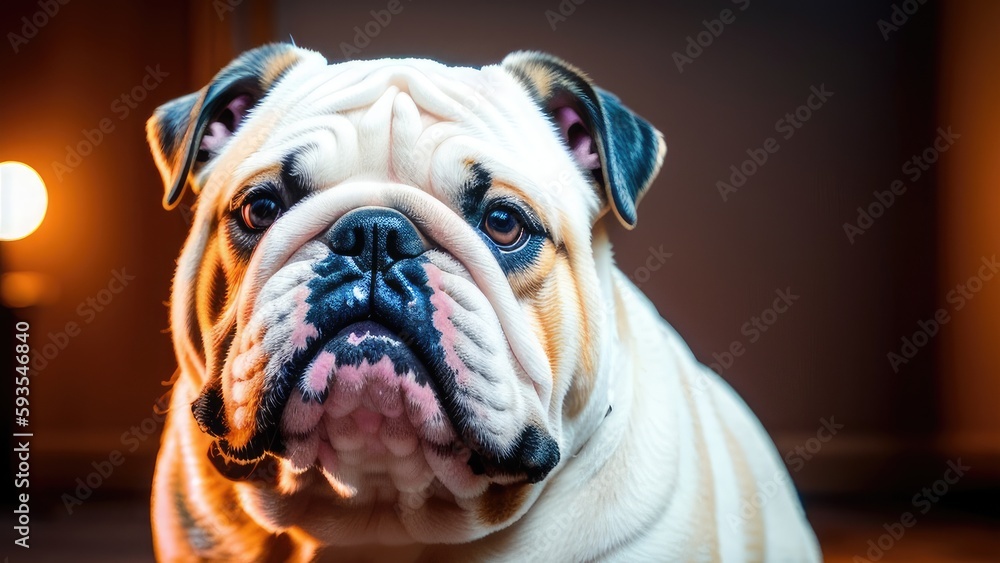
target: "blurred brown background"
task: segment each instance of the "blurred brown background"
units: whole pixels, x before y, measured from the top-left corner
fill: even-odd
[[[756,0],[645,3],[599,0],[516,2],[401,0],[403,9],[366,44],[357,34],[388,1],[337,2],[226,0],[163,3],[16,1],[0,5],[0,28],[8,39],[0,48],[0,159],[26,162],[40,173],[49,187],[49,213],[39,230],[22,241],[0,243],[5,343],[17,318],[31,321],[32,349],[53,352],[38,359],[31,386],[32,475],[32,545],[56,557],[103,553],[97,560],[149,558],[147,496],[161,427],[153,408],[175,368],[165,306],[174,263],[188,227],[190,199],[178,213],[161,209],[161,184],[145,145],[143,123],[158,104],[199,88],[235,54],[266,41],[287,39],[322,52],[332,62],[351,57],[424,56],[465,65],[492,64],[514,49],[544,49],[576,64],[664,132],[669,148],[663,171],[639,210],[638,229],[614,232],[618,261],[705,363],[714,363],[758,415],[786,458],[831,562],[862,555],[904,510],[912,510],[912,497],[943,476],[948,459],[972,467],[886,555],[884,560],[1000,560],[989,531],[1000,528],[1000,373],[994,360],[1000,328],[1000,281],[983,281],[958,310],[952,289],[978,274],[981,260],[1000,252],[1000,104],[1000,3],[985,1],[926,2],[768,3]],[[770,136],[781,147],[725,201],[717,188]],[[907,187],[852,244],[843,229],[897,179]],[[896,371],[888,359],[943,307],[951,320]],[[63,502],[117,449],[124,459],[70,515]],[[903,165],[949,127],[958,139],[917,177]],[[778,289],[801,296],[754,340],[741,328],[770,308]],[[813,87],[833,93],[787,139],[779,121],[807,102]],[[828,443],[813,441],[825,418],[844,426]],[[708,41],[712,24],[727,8],[735,19]],[[724,354],[735,340],[746,350],[729,364]],[[13,404],[10,384],[5,384],[1,404]],[[0,351],[8,373],[12,372],[10,353]],[[33,559],[8,548],[14,561]],[[671,255],[660,264],[651,248]],[[106,118],[112,131],[94,132]],[[111,280],[132,277],[123,289]]]

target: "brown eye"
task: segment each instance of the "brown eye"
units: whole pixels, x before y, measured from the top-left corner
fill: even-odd
[[[274,196],[266,193],[254,196],[252,194],[249,199],[243,205],[241,211],[241,217],[244,227],[249,230],[256,231],[262,231],[271,226],[283,210],[281,205]]]
[[[519,214],[509,207],[498,207],[488,212],[483,220],[482,230],[503,250],[512,250],[520,246],[524,239],[524,227]]]

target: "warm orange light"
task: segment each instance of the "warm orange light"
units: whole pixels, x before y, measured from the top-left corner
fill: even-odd
[[[35,170],[21,162],[7,161],[0,164],[0,240],[12,241],[26,237],[36,230],[44,218],[48,202],[47,193],[43,180]]]
[[[0,275],[0,303],[9,308],[22,308],[53,304],[59,299],[59,285],[55,279],[47,275],[34,272],[9,272]]]

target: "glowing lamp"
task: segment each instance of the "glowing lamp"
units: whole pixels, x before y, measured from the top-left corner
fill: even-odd
[[[0,164],[0,240],[10,241],[24,238],[36,230],[44,218],[48,202],[47,193],[43,180],[35,170],[21,162],[7,161]]]

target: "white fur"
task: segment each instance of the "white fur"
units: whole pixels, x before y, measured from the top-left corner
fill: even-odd
[[[699,362],[654,308],[615,267],[601,217],[601,200],[558,139],[558,134],[517,81],[500,67],[452,68],[427,60],[358,61],[330,66],[310,53],[276,85],[214,160],[196,178],[201,198],[193,229],[179,261],[171,320],[182,374],[157,467],[153,520],[159,557],[182,560],[198,552],[198,533],[214,534],[220,546],[253,536],[266,543],[269,531],[288,531],[296,541],[297,556],[335,560],[360,555],[375,561],[819,561],[819,549],[782,463],[760,423],[726,383]],[[542,483],[533,486],[509,521],[487,527],[467,514],[386,524],[391,533],[371,536],[399,546],[352,548],[346,534],[357,522],[342,520],[328,498],[290,503],[287,496],[314,489],[287,483],[278,491],[223,481],[204,460],[209,439],[196,428],[188,407],[206,378],[205,364],[185,331],[196,273],[203,264],[211,220],[226,209],[232,194],[256,173],[280,161],[290,148],[311,146],[298,171],[325,187],[284,214],[256,248],[229,314],[236,320],[237,336],[223,372],[227,402],[243,403],[248,392],[232,367],[239,354],[287,355],[289,292],[310,274],[297,260],[314,260],[322,250],[309,242],[351,209],[373,205],[398,209],[442,249],[433,264],[447,274],[451,297],[470,305],[461,313],[482,332],[483,349],[464,343],[469,354],[504,382],[475,381],[476,388],[507,407],[489,420],[499,436],[529,419],[543,426],[560,444],[561,462]],[[570,273],[582,300],[558,304],[566,356],[556,369],[534,332],[542,321],[528,313],[479,235],[454,209],[470,160],[485,164],[496,180],[531,196],[555,243],[571,248]],[[563,403],[576,377],[591,377],[593,385],[578,414],[567,418]],[[768,486],[770,491],[756,512],[747,514],[743,506]],[[582,356],[596,350],[593,373],[582,374]],[[236,505],[228,512],[204,499],[224,497]],[[592,350],[580,349],[578,334],[590,333]],[[222,547],[199,552],[222,557],[234,557]],[[175,503],[186,498],[185,515]],[[423,546],[413,538],[436,539]],[[215,346],[205,335],[204,349]]]

